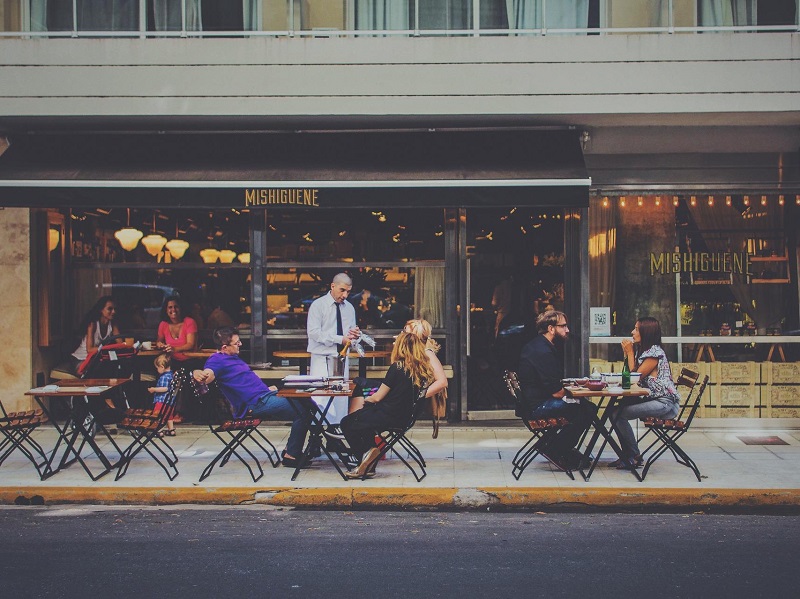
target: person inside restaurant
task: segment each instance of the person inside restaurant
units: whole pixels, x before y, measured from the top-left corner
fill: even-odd
[[[354,456],[361,459],[359,465],[345,473],[347,478],[360,478],[364,476],[370,478],[374,476],[380,450],[376,444],[376,433],[391,428],[401,428],[407,426],[412,415],[415,401],[423,387],[436,379],[423,341],[413,333],[401,332],[394,342],[391,359],[392,364],[378,390],[372,395],[364,399],[364,407],[346,416],[341,423],[341,428]]]
[[[165,300],[161,313],[161,321],[158,328],[156,347],[165,351],[177,353],[196,350],[197,346],[197,337],[198,327],[196,321],[188,315],[184,317],[181,302],[179,296],[169,296]]]
[[[650,390],[647,401],[619,407],[611,415],[624,457],[614,461],[608,466],[620,469],[630,469],[642,466],[643,462],[637,442],[637,437],[628,420],[652,417],[667,419],[673,418],[678,414],[680,398],[673,380],[669,363],[662,346],[662,335],[659,321],[651,317],[644,317],[637,320],[631,334],[633,339],[623,339],[621,343],[625,359],[631,372],[640,372],[639,385]]]
[[[287,467],[308,467],[307,463],[300,463],[304,445],[310,422],[309,411],[304,409],[296,410],[286,398],[277,395],[277,388],[267,386],[251,369],[239,354],[242,343],[238,331],[230,326],[213,331],[213,338],[217,351],[208,358],[203,369],[194,370],[192,374],[195,380],[201,383],[208,384],[215,381],[223,395],[231,405],[234,417],[239,418],[249,417],[267,419],[293,421],[285,450],[281,454],[282,464]]]
[[[520,357],[518,376],[521,388],[523,409],[527,412],[520,416],[532,419],[545,419],[563,417],[570,421],[555,436],[554,440],[541,450],[542,454],[564,470],[576,470],[582,465],[583,456],[576,446],[596,415],[598,406],[585,399],[565,401],[566,392],[561,384],[564,371],[564,346],[569,336],[569,329],[565,313],[548,309],[537,317],[536,324],[538,335],[523,347]]]
[[[78,327],[78,334],[82,335],[80,343],[71,355],[72,368],[73,372],[77,372],[77,367],[86,359],[90,352],[100,345],[108,342],[120,333],[117,325],[113,322],[116,315],[116,306],[111,296],[102,296],[87,313],[81,321]]]

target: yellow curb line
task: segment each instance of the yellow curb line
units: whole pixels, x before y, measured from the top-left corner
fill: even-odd
[[[181,487],[138,488],[133,487],[51,487],[22,486],[18,487],[0,487],[0,504],[14,504],[18,497],[42,496],[46,505],[63,504],[112,504],[155,505],[194,504],[223,505],[258,504],[287,507],[313,508],[438,509],[500,508],[513,509],[575,505],[602,507],[800,507],[800,489],[740,489],[676,488],[664,489],[604,488],[590,489],[547,487],[512,488],[504,487],[464,488],[431,488],[335,487],[331,488]]]

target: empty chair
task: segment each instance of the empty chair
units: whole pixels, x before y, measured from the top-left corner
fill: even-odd
[[[119,429],[128,431],[133,439],[126,449],[122,451],[115,480],[118,480],[125,475],[133,459],[143,450],[164,470],[170,480],[174,480],[178,474],[177,466],[178,458],[171,446],[163,436],[162,431],[174,414],[176,403],[181,393],[189,390],[190,372],[186,369],[177,369],[174,374],[163,402],[153,409],[130,409],[125,412],[121,420],[117,425]]]
[[[678,445],[678,441],[689,429],[700,403],[709,379],[706,374],[698,388],[696,384],[698,374],[684,369],[678,379],[678,384],[690,385],[691,387],[686,399],[682,404],[680,411],[675,419],[663,419],[650,417],[643,420],[644,426],[656,436],[656,440],[652,442],[642,454],[646,460],[641,477],[643,481],[654,462],[668,450],[672,453],[677,462],[691,469],[697,478],[698,482],[702,482],[700,472],[696,464],[684,450]]]
[[[512,460],[512,474],[516,480],[519,480],[523,472],[533,461],[537,455],[541,454],[554,466],[559,470],[565,472],[570,478],[574,480],[573,472],[550,460],[546,454],[541,452],[556,433],[570,423],[565,417],[533,420],[528,418],[521,402],[521,389],[516,373],[512,371],[505,371],[504,378],[507,388],[515,401],[516,413],[522,420],[531,435],[527,442],[519,449]]]
[[[0,442],[0,466],[16,449],[22,454],[34,465],[41,479],[47,464],[47,457],[46,453],[39,443],[32,437],[32,433],[40,426],[48,422],[48,417],[41,409],[18,412],[7,412],[0,402],[0,432],[3,436]]]
[[[265,454],[273,468],[279,467],[281,460],[276,448],[258,428],[262,421],[258,418],[235,418],[231,416],[228,401],[222,396],[225,406],[220,406],[216,400],[217,394],[209,392],[209,388],[191,379],[194,392],[205,408],[209,430],[223,445],[222,449],[203,470],[199,479],[201,481],[205,480],[216,466],[224,467],[232,457],[236,457],[247,468],[253,481],[256,482],[263,476],[264,472],[261,462],[254,452]]]

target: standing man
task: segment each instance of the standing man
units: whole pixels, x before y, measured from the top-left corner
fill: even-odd
[[[326,357],[337,356],[347,341],[357,339],[361,333],[356,324],[356,316],[354,306],[346,300],[352,288],[352,280],[346,273],[339,273],[333,279],[328,293],[314,301],[309,308],[307,321],[308,351],[311,355],[310,360],[310,374],[316,376],[329,376]],[[335,397],[327,414],[327,419],[330,424],[338,424],[343,417],[348,414],[348,397]],[[345,358],[344,369],[345,375],[349,368],[349,360]],[[328,398],[320,398],[317,403],[324,406]]]
[[[582,454],[576,449],[577,444],[597,413],[597,406],[590,401],[565,398],[565,391],[561,382],[564,371],[564,346],[569,334],[566,315],[561,311],[549,310],[539,315],[536,321],[538,335],[524,346],[521,352],[518,375],[523,397],[522,404],[526,413],[521,416],[531,419],[543,419],[565,417],[569,422],[541,452],[549,459],[564,469],[575,470],[581,465]]]

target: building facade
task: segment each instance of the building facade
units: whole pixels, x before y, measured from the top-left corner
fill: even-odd
[[[243,328],[251,362],[282,365],[274,350],[304,348],[304,311],[334,273],[345,269],[354,276],[355,299],[364,327],[385,345],[407,317],[422,315],[432,322],[452,371],[450,416],[454,419],[492,417],[511,407],[502,390],[501,371],[513,366],[534,314],[550,305],[566,311],[573,325],[567,374],[619,363],[618,341],[641,315],[661,320],[670,357],[713,374],[707,416],[790,416],[800,410],[795,363],[800,357],[790,333],[799,329],[797,236],[800,208],[800,50],[796,2],[732,0],[497,2],[488,0],[188,2],[128,2],[107,14],[90,3],[2,0],[0,47],[0,217],[10,242],[4,250],[8,330],[32,331],[30,360],[8,355],[3,368],[22,392],[62,360],[76,320],[96,298],[109,292],[119,299],[123,327],[142,338],[152,336],[161,300],[176,291],[207,327],[221,311]],[[124,227],[189,243],[188,249],[125,250],[113,234]]]

